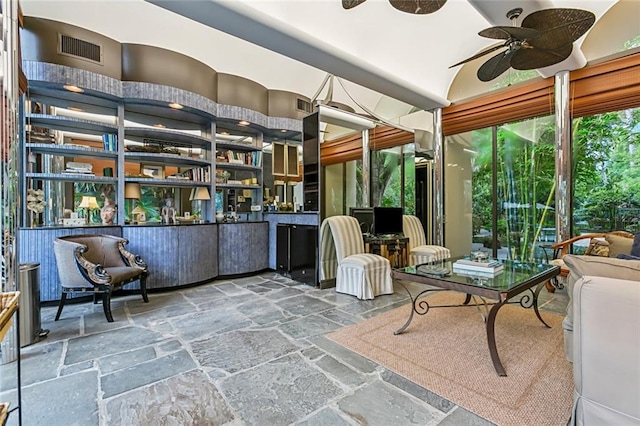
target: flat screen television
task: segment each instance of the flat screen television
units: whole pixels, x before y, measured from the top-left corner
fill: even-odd
[[[360,225],[361,230],[363,234],[373,234],[373,225],[374,217],[373,208],[357,207],[350,207],[349,211],[349,215],[356,218]]]
[[[403,210],[399,207],[373,207],[374,223],[374,233],[378,235],[399,234],[403,234]]]

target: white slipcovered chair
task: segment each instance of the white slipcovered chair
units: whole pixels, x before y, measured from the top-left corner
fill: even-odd
[[[372,299],[376,296],[384,294],[393,294],[394,290],[391,275],[390,262],[384,257],[374,254],[365,253],[362,233],[357,219],[350,216],[333,216],[324,220],[321,226],[321,270],[320,277],[321,281],[327,281],[335,278],[337,292],[353,295],[360,299]]]
[[[416,265],[438,260],[443,260],[451,257],[449,249],[436,245],[427,245],[426,242],[424,229],[418,217],[411,215],[403,215],[403,232],[405,236],[409,238],[408,250],[409,252],[409,261],[410,265]]]

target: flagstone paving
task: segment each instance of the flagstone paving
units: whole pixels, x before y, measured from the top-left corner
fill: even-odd
[[[67,304],[60,321],[54,322],[56,306],[42,308],[43,327],[51,330],[48,338],[22,350],[23,425],[147,425],[160,424],[183,425],[364,425],[463,425],[485,426],[491,423],[324,337],[326,333],[380,314],[408,302],[405,292],[398,286],[395,294],[378,297],[372,301],[359,301],[354,297],[336,293],[334,289],[321,290],[296,282],[271,271],[250,277],[220,280],[201,286],[150,295],[150,304],[143,303],[138,295],[117,296],[112,302],[115,323],[107,323],[100,304],[87,303]],[[15,362],[0,366],[0,400],[15,403]],[[552,294],[542,291],[541,307],[563,315],[567,300],[565,290]],[[11,413],[7,425],[17,425],[17,413]]]

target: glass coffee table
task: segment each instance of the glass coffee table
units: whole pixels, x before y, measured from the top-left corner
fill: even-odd
[[[545,283],[560,273],[560,268],[555,265],[528,263],[506,260],[502,261],[504,268],[502,272],[492,277],[485,276],[486,274],[469,272],[461,273],[453,271],[453,263],[462,257],[449,259],[433,264],[425,264],[396,269],[392,269],[392,278],[432,286],[423,290],[414,297],[409,290],[401,281],[397,281],[408,293],[412,303],[412,309],[406,323],[395,332],[396,335],[404,332],[412,321],[414,314],[424,315],[432,308],[438,307],[471,306],[484,307],[488,313],[484,318],[490,355],[497,374],[501,376],[507,376],[499,357],[495,339],[495,322],[496,316],[501,307],[510,303],[518,303],[524,308],[532,308],[541,323],[550,328],[541,316],[538,307],[538,296]],[[426,299],[419,300],[424,295],[440,291],[457,291],[466,294],[466,298],[462,305],[430,305]],[[474,295],[481,298],[482,303],[471,303]],[[520,300],[509,301],[520,294]]]

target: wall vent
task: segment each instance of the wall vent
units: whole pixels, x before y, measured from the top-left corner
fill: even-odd
[[[102,64],[102,48],[100,45],[66,35],[62,34],[59,34],[58,45],[58,53],[75,57],[101,64]]]
[[[297,110],[302,111],[309,113],[312,111],[312,107],[311,103],[303,99],[297,98]]]

